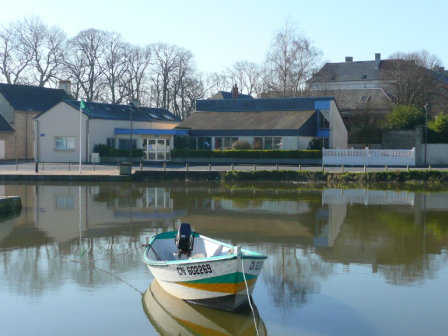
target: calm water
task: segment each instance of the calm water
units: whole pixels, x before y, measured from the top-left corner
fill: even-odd
[[[196,230],[208,236],[253,249],[269,256],[253,295],[257,311],[255,319],[260,335],[447,335],[448,269],[448,193],[423,193],[353,189],[302,190],[291,184],[276,185],[230,186],[218,184],[166,183],[162,184],[69,184],[1,185],[0,194],[22,196],[23,209],[20,215],[1,219],[0,224],[0,335],[162,335],[233,334],[252,335],[256,330],[250,310],[238,314],[224,313],[185,304],[160,290],[142,261],[142,243],[155,233],[173,229],[177,217],[191,223]]]

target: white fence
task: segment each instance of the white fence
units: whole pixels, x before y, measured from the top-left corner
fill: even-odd
[[[416,162],[415,155],[415,148],[408,150],[384,150],[374,149],[372,150],[368,148],[362,149],[355,149],[323,149],[323,165],[343,165],[378,166],[415,166]]]

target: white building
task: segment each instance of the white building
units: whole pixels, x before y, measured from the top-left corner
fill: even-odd
[[[180,123],[180,118],[164,109],[141,107],[137,104],[127,105],[107,104],[86,102],[81,114],[81,153],[83,162],[90,162],[95,145],[104,144],[119,149],[129,149],[131,144],[133,148],[144,148],[144,160],[155,161],[170,160],[170,153],[173,143],[173,135],[178,134],[186,134],[186,131],[173,129]],[[34,117],[36,138],[35,147],[35,157],[38,162],[78,162],[80,153],[80,101],[64,100],[48,110]]]

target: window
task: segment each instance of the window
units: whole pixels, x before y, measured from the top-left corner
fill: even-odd
[[[161,118],[156,114],[152,113],[148,113],[149,116],[154,119],[158,120]]]
[[[318,128],[321,129],[328,129],[330,128],[328,120],[327,120],[323,114],[319,111],[318,118]]]
[[[261,137],[254,137],[253,145],[253,149],[263,149],[263,138]]]
[[[197,148],[197,149],[202,150],[210,150],[211,148],[211,137],[198,137]]]
[[[367,96],[363,95],[362,97],[361,95],[360,102],[369,102],[371,98],[371,96]]]
[[[75,137],[59,136],[54,138],[55,140],[55,150],[75,150]]]
[[[119,139],[119,149],[130,149],[131,140],[129,139]],[[132,139],[132,149],[136,149],[137,148],[136,144],[136,140],[134,139]]]
[[[55,195],[54,200],[54,207],[55,209],[66,210],[70,210],[74,209],[74,197],[70,195]]]
[[[270,150],[280,150],[282,145],[282,141],[281,143],[282,138],[280,137],[265,137],[264,140],[264,149]],[[254,140],[255,142],[255,139]]]
[[[234,142],[238,141],[238,137],[223,137],[223,149],[231,149]]]
[[[173,120],[175,119],[171,116],[167,114],[164,114],[162,115],[165,119],[169,120]]]
[[[107,138],[107,146],[109,146],[113,148],[115,148],[115,138]]]
[[[215,137],[215,149],[218,150],[222,149],[222,137]]]
[[[215,137],[215,148],[216,150],[231,149],[234,142],[237,141],[238,141],[238,137]]]

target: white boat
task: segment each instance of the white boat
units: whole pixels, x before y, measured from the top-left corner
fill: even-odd
[[[264,261],[267,257],[259,253],[214,240],[192,231],[190,225],[182,222],[178,231],[165,232],[155,235],[145,247],[144,254],[144,262],[165,291],[178,298],[189,302],[229,311],[234,311],[247,304],[263,265]]]
[[[252,314],[250,308],[240,310],[237,312],[229,312],[221,311],[198,305],[192,305],[169,294],[161,288],[157,280],[154,280],[144,294],[142,298],[143,309],[154,327],[160,335],[173,335],[196,336],[202,335],[206,336],[213,335],[231,336],[244,335],[267,335],[266,327],[258,312],[257,307],[253,305],[255,318]]]

